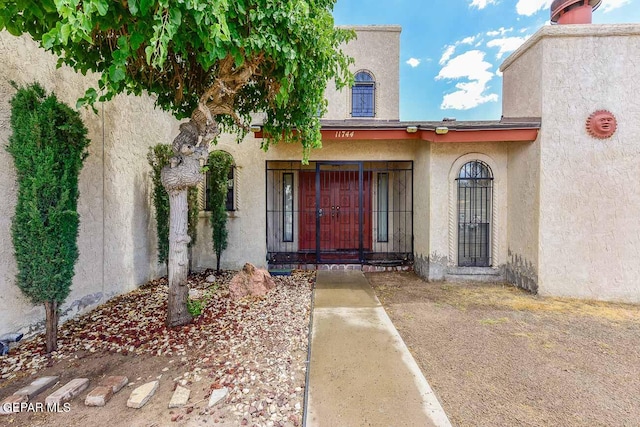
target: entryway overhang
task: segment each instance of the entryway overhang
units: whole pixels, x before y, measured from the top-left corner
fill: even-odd
[[[322,136],[324,141],[331,140],[418,140],[441,143],[494,142],[532,142],[536,140],[540,127],[540,119],[532,118],[525,119],[503,119],[499,121],[457,121],[453,120],[434,122],[395,122],[368,120],[322,121]]]
[[[510,142],[532,142],[537,139],[541,124],[540,118],[504,118],[498,121],[460,121],[452,120],[421,122],[412,122],[350,119],[352,120],[322,120],[322,141],[353,141],[390,140],[403,141],[419,140],[437,143]],[[261,128],[256,126],[255,138],[262,138],[263,134]]]

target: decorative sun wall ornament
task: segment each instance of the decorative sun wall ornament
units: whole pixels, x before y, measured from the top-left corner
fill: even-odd
[[[605,139],[611,137],[615,132],[617,128],[617,122],[615,117],[609,110],[597,110],[589,116],[586,122],[586,127],[587,133],[593,137],[600,139]]]

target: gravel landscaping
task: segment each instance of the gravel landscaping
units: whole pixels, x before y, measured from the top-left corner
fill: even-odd
[[[83,403],[87,391],[72,401],[71,411],[63,414],[47,413],[24,413],[3,416],[3,420],[16,425],[85,425],[90,418],[92,425],[163,425],[174,422],[183,425],[217,425],[300,426],[302,422],[311,296],[315,272],[295,272],[291,276],[275,277],[276,287],[263,298],[250,297],[236,301],[230,299],[228,284],[234,272],[222,272],[212,284],[205,279],[213,274],[209,271],[189,277],[190,287],[203,303],[202,313],[190,325],[169,330],[164,326],[167,294],[166,279],[157,280],[129,293],[115,298],[87,314],[66,323],[60,328],[58,339],[59,350],[50,356],[45,356],[43,335],[21,343],[0,359],[0,400],[35,378],[44,375],[60,375],[61,384],[74,377],[85,376],[91,380],[90,390],[106,375],[129,375],[130,384],[103,408],[86,408]],[[125,402],[133,387],[160,378],[159,390],[146,407],[139,409],[127,409]],[[192,389],[189,404],[183,408],[168,410],[167,405],[177,384]],[[207,406],[211,391],[227,387],[230,392],[222,402],[212,407]],[[37,400],[44,401],[46,393]]]
[[[46,357],[43,336],[19,343],[7,356],[0,357],[0,400],[41,376],[59,375],[59,385],[36,397],[34,402],[43,402],[48,394],[74,378],[89,378],[89,388],[73,400],[69,412],[28,412],[0,416],[0,424],[19,426],[189,426],[302,426],[311,296],[315,272],[296,272],[290,277],[275,277],[277,287],[265,296],[233,301],[229,295],[229,283],[233,272],[225,272],[209,282],[210,271],[190,277],[190,286],[203,302],[203,312],[190,325],[169,331],[164,325],[167,289],[165,279],[154,281],[137,290],[115,298],[91,312],[64,324],[59,331],[60,351]],[[411,272],[366,274],[391,318],[435,392],[454,426],[631,426],[640,424],[640,306],[534,296],[508,285],[427,283]],[[126,375],[130,383],[103,407],[86,407],[83,402],[87,394],[107,376]],[[127,398],[136,387],[157,379],[160,383],[155,395],[140,409],[127,408]],[[186,406],[169,410],[168,404],[178,384],[192,391]],[[226,388],[230,391],[219,404],[209,406],[209,396]]]

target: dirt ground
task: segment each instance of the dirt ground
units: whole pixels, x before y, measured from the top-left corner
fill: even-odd
[[[233,272],[224,272],[216,276],[213,284],[206,281],[210,271],[189,277],[190,288],[201,291],[202,313],[189,325],[169,330],[165,326],[167,290],[165,280],[160,279],[127,294],[115,298],[88,313],[66,323],[58,330],[59,351],[50,356],[44,354],[44,340],[42,336],[20,342],[7,356],[0,357],[0,401],[39,376],[60,376],[58,385],[32,399],[35,410],[27,409],[15,414],[0,416],[0,426],[126,426],[131,427],[198,426],[234,427],[241,425],[254,426],[295,427],[301,425],[306,367],[311,290],[316,275],[302,272],[291,276],[275,278],[276,287],[265,296],[232,300],[228,287]],[[50,392],[74,378],[89,378],[89,388],[70,401],[70,408],[48,413],[43,405],[37,409]],[[130,383],[103,407],[88,407],[83,404],[86,396],[105,376],[127,376]],[[132,390],[142,384],[159,379],[159,389],[144,407],[137,409],[128,408],[126,404]],[[168,409],[168,404],[178,383],[192,391],[188,404],[182,408]],[[212,390],[224,387],[230,391],[227,397],[213,407],[207,406]]]
[[[366,275],[455,426],[640,426],[640,306],[537,297],[510,286],[442,283],[426,283],[412,273],[375,273]],[[106,408],[88,408],[82,404],[86,391],[73,402],[70,413],[24,413],[0,418],[0,425],[41,426],[119,425],[140,426],[202,425],[233,426],[242,424],[245,398],[231,397],[233,404],[218,408],[206,408],[212,382],[227,381],[232,388],[245,387],[236,383],[238,373],[222,377],[208,369],[201,355],[190,352],[158,356],[148,351],[129,354],[79,349],[38,368],[37,375],[60,375],[62,384],[74,377],[90,377],[93,383],[106,375],[127,375],[133,384],[114,396]],[[141,410],[126,409],[126,400],[133,387],[160,377],[157,395]],[[188,410],[168,410],[166,406],[177,381],[190,371],[189,389],[193,390]],[[23,370],[16,378],[0,381],[1,398],[33,379],[29,374],[30,354],[28,345],[12,349],[13,356],[25,351]],[[265,389],[254,400],[277,398],[269,384],[279,384],[278,376],[261,372],[261,366],[250,366],[259,378],[252,388]],[[212,359],[242,359],[247,356],[234,353],[234,345],[226,350],[216,347]],[[123,313],[131,311],[129,306],[140,306],[140,300],[126,295],[118,305]],[[283,305],[283,316],[292,311],[283,301],[303,301],[307,295],[302,292],[296,300],[287,294],[273,306]],[[304,383],[304,371],[296,372],[292,384]],[[194,379],[194,366],[202,366],[201,380]],[[246,309],[228,310],[233,319]],[[147,301],[144,305],[153,312],[159,309]],[[87,341],[86,330],[77,342]],[[256,415],[251,424],[263,424]],[[247,341],[252,349],[256,343],[252,338]],[[307,328],[303,318],[298,329]],[[229,305],[211,304],[227,310]],[[305,355],[300,351],[301,364]]]
[[[74,378],[90,378],[96,382],[105,376],[114,375],[123,375],[129,378],[130,384],[122,392],[115,394],[108,404],[110,408],[86,407],[79,398],[72,401],[68,412],[61,410],[57,413],[41,411],[27,412],[1,418],[0,425],[4,420],[8,425],[33,426],[85,426],[90,424],[97,426],[118,425],[137,426],[163,426],[172,424],[171,419],[174,414],[180,414],[181,410],[167,410],[167,403],[170,399],[174,389],[173,378],[181,377],[184,371],[189,369],[189,364],[181,361],[180,357],[172,357],[141,355],[125,355],[110,353],[92,353],[78,352],[72,359],[55,362],[49,367],[39,372],[38,376],[56,375],[60,376],[60,383],[64,384]],[[158,379],[160,377],[160,385],[153,399],[140,410],[127,408],[126,403],[132,389],[146,382]],[[198,410],[206,407],[205,398],[209,391],[207,382],[203,381],[198,386],[194,385],[190,386],[192,393],[190,401],[195,403],[195,412],[190,418],[198,417]],[[24,381],[17,381],[2,388],[3,394],[13,393]],[[44,402],[47,392],[36,397],[33,403]],[[228,416],[224,410],[217,415]],[[88,390],[81,394],[84,398]],[[214,417],[206,417],[213,422]],[[200,425],[213,425],[209,423]]]
[[[454,426],[640,426],[640,306],[539,297],[507,285],[427,283],[412,273],[374,273],[367,276],[388,313],[439,399]]]

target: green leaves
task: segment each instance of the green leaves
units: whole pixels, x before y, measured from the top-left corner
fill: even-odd
[[[98,0],[47,0],[39,2],[15,0],[0,9],[0,24],[14,34],[28,33],[46,49],[60,56],[66,64],[84,73],[91,71],[100,73],[100,97],[87,93],[82,102],[111,99],[115,94],[123,92],[138,94],[145,92],[155,95],[159,106],[174,113],[177,118],[189,117],[196,107],[199,99],[219,78],[220,63],[230,55],[238,69],[259,62],[253,73],[232,100],[225,99],[239,116],[248,121],[252,112],[261,111],[266,114],[265,129],[269,130],[264,146],[281,141],[302,143],[305,151],[319,144],[319,122],[316,116],[325,112],[324,93],[328,80],[334,80],[339,88],[349,82],[349,60],[340,47],[354,36],[353,32],[335,28],[331,12],[335,0],[134,0],[120,1]],[[244,130],[228,117],[218,117],[220,121],[241,135]]]
[[[23,292],[34,303],[52,301],[63,302],[69,293],[74,271],[74,265],[78,258],[77,237],[79,225],[79,217],[77,213],[78,187],[78,177],[90,141],[86,138],[87,130],[77,113],[58,101],[54,95],[47,95],[40,85],[34,84],[25,88],[20,88],[10,102],[12,107],[11,122],[12,132],[7,149],[13,156],[17,174],[18,192],[16,211],[12,224],[12,238],[18,267],[17,284]]]
[[[161,178],[161,169],[170,164],[170,159],[173,155],[173,151],[171,145],[167,144],[158,144],[149,148],[147,156],[148,162],[152,169],[153,194],[152,196],[156,214],[156,229],[158,238],[157,242],[158,258],[158,263],[166,263],[168,259],[169,247],[169,198],[167,193],[162,185]]]
[[[227,220],[226,203],[228,188],[228,181],[230,172],[233,165],[233,157],[227,152],[220,150],[215,150],[210,153],[208,159],[209,172],[207,176],[207,196],[209,200],[209,205],[208,207],[211,211],[211,221],[213,250],[216,255],[217,263],[217,270],[220,271],[220,261],[222,253],[227,247],[228,239]]]
[[[115,64],[109,67],[109,79],[113,82],[119,82],[125,79],[125,73],[124,68]]]
[[[101,16],[105,16],[107,14],[108,8],[108,4],[106,0],[95,0],[94,3],[96,8]]]

